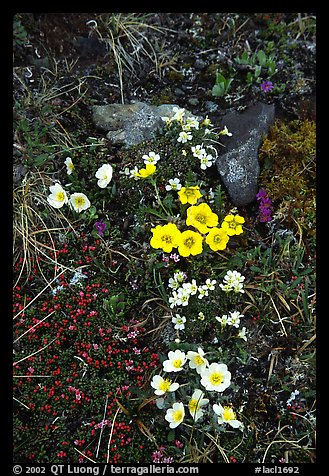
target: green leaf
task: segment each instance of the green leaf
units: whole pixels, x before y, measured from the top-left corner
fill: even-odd
[[[263,50],[259,50],[257,54],[257,58],[259,62],[260,66],[265,67],[266,67],[267,62],[267,58],[265,52]]]
[[[215,96],[219,97],[224,96],[225,92],[225,88],[224,83],[220,83],[222,84],[215,84],[212,89],[212,95]]]
[[[258,78],[261,72],[261,66],[259,65],[255,65],[254,77],[257,78]]]
[[[218,85],[222,83],[225,83],[226,79],[225,78],[221,73],[217,72],[216,75],[216,85]]]

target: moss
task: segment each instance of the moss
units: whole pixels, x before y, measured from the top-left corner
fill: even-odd
[[[298,217],[298,223],[306,233],[315,239],[315,231],[313,227],[315,215],[316,175],[316,129],[314,121],[306,119],[287,122],[276,121],[270,130],[259,151],[259,156],[262,167],[260,178],[260,185],[267,190],[275,204],[278,212],[290,227],[296,228],[295,221]]]

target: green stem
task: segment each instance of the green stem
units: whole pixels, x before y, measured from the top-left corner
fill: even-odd
[[[157,187],[156,182],[155,180],[151,179],[151,182],[154,187],[157,199],[158,202],[161,207],[166,214],[167,216],[171,216],[171,215],[168,211],[164,206],[160,197],[159,192]]]

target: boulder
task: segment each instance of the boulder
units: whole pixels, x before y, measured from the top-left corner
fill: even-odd
[[[225,125],[232,136],[221,136],[221,142],[224,147],[220,148],[216,163],[217,169],[220,175],[222,181],[234,205],[239,206],[244,206],[254,201],[258,188],[258,179],[260,169],[258,159],[258,150],[270,126],[274,121],[275,114],[274,105],[270,105],[261,103],[256,103],[241,113],[234,111],[225,114],[220,121],[219,126],[222,129]]]
[[[136,101],[129,104],[121,104],[117,103],[100,106],[93,106],[92,110],[94,123],[97,128],[107,131],[107,137],[113,144],[128,147],[153,138],[155,131],[162,130],[165,124],[161,117],[165,116],[169,117],[173,116],[173,107],[179,107],[174,104],[165,104],[158,106],[151,105],[143,102]]]

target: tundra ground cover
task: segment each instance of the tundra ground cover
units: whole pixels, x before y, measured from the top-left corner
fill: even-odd
[[[154,139],[125,150],[109,151],[105,138],[91,130],[86,113],[90,100],[82,82],[59,86],[63,79],[46,69],[39,77],[39,92],[24,78],[18,67],[16,74],[15,130],[16,172],[14,195],[14,293],[13,297],[14,337],[14,462],[111,462],[115,463],[176,462],[186,463],[275,462],[315,462],[315,202],[315,123],[310,120],[276,123],[263,144],[260,158],[262,166],[257,199],[249,206],[235,209],[214,171],[222,134],[230,136],[229,129],[218,130],[207,115],[197,120],[187,119],[185,107],[174,108],[172,117],[164,118],[165,130]]]

